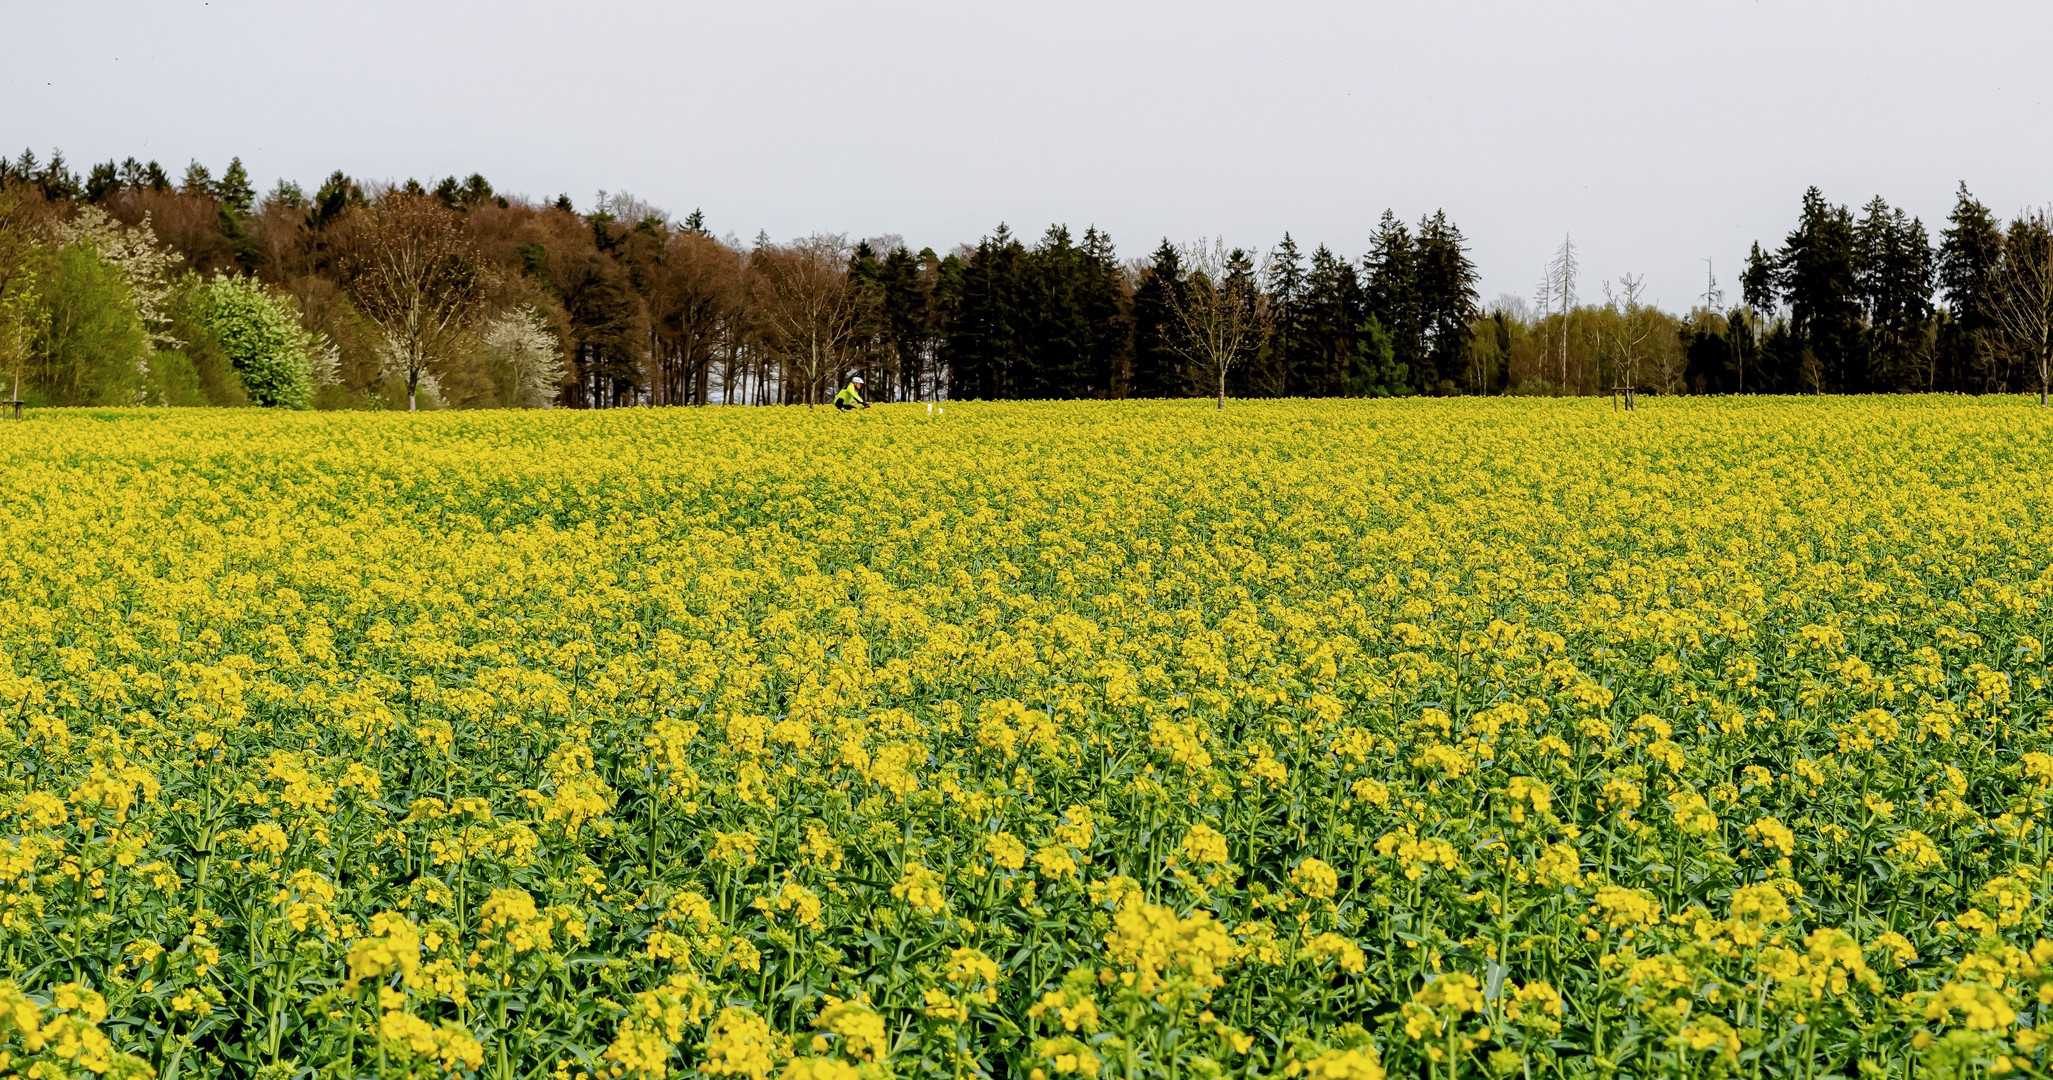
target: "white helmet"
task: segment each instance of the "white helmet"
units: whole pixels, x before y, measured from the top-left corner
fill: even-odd
[[[855,385],[864,385],[864,381],[860,376],[852,377],[851,383]]]

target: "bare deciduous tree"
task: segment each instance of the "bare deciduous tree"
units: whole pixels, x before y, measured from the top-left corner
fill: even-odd
[[[418,387],[465,348],[481,306],[482,288],[479,261],[461,220],[432,196],[396,191],[384,194],[373,207],[356,214],[341,262],[348,289],[359,310],[381,330],[386,370],[404,376],[410,412],[417,409]]]
[[[2053,210],[2042,208],[2026,211],[2012,222],[2004,239],[2000,274],[2004,286],[1995,312],[2007,338],[2037,367],[2039,378],[2039,400],[2042,407],[2047,403],[2049,374],[2053,374]]]
[[[1560,381],[1558,393],[1567,394],[1571,392],[1569,388],[1569,329],[1570,315],[1574,307],[1576,280],[1579,267],[1570,235],[1564,233],[1564,242],[1545,269],[1545,292],[1558,306],[1562,319],[1558,328]],[[1540,318],[1544,320],[1548,313],[1543,304]],[[1552,346],[1551,337],[1546,344]]]
[[[1619,375],[1629,401],[1639,385],[1642,369],[1650,358],[1648,344],[1653,332],[1655,314],[1644,302],[1644,275],[1621,274],[1619,292],[1613,295],[1609,282],[1604,285],[1607,301],[1617,311],[1618,321],[1613,343],[1616,349]],[[1660,372],[1663,392],[1673,392],[1677,373],[1665,362]]]
[[[864,296],[847,279],[848,244],[843,236],[818,234],[784,246],[761,246],[750,258],[750,289],[770,345],[784,358],[788,369],[802,381],[802,398],[808,406],[818,403],[823,378],[832,370],[841,349],[861,324],[865,314]]]
[[[1202,240],[1182,250],[1183,265],[1187,275],[1183,288],[1169,293],[1177,324],[1176,348],[1216,391],[1218,407],[1223,410],[1227,377],[1233,368],[1255,352],[1265,335],[1270,314],[1265,296],[1256,285],[1251,257],[1241,249],[1228,250],[1217,238],[1208,245]]]
[[[747,307],[741,254],[713,238],[689,229],[674,231],[666,241],[662,258],[643,269],[643,288],[649,310],[651,339],[649,383],[653,405],[707,404],[712,367],[723,344],[730,343]]]

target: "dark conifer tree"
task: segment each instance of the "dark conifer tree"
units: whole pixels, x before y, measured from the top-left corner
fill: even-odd
[[[1957,190],[1957,200],[1941,239],[1938,262],[1938,280],[1950,317],[1940,333],[1937,389],[1980,394],[1995,388],[2000,369],[1997,353],[2000,336],[1996,328],[1995,313],[2000,300],[2001,230],[1988,208],[1973,197],[1963,182]]]
[[[929,284],[920,272],[922,256],[932,258],[930,250],[917,257],[900,244],[886,255],[877,269],[877,316],[882,343],[897,381],[897,396],[904,400],[919,400],[924,394],[928,340],[931,321],[931,296]]]
[[[25,147],[20,156],[0,171],[0,179],[10,183],[31,183],[36,178],[39,160],[31,148]]]
[[[1021,265],[1020,317],[1021,370],[1017,371],[1009,396],[1028,398],[1070,398],[1078,396],[1090,345],[1079,296],[1082,257],[1065,225],[1051,225],[1038,245],[1027,254]]]
[[[1691,392],[1701,394],[1721,394],[1735,392],[1736,384],[1732,351],[1727,335],[1726,319],[1707,308],[1699,308],[1677,328],[1684,359],[1684,380]]]
[[[1777,271],[1774,258],[1762,249],[1757,240],[1752,246],[1746,268],[1741,277],[1743,302],[1757,311],[1764,317],[1773,315],[1778,305],[1777,282]]]
[[[862,300],[863,318],[848,344],[848,359],[852,361],[853,373],[862,377],[873,399],[890,400],[891,383],[883,376],[895,367],[895,357],[891,349],[884,312],[883,263],[874,247],[867,241],[859,241],[850,255],[847,271],[848,284],[856,290]],[[832,382],[840,383],[843,372],[834,372]]]
[[[1124,280],[1110,236],[1094,227],[1087,228],[1080,250],[1082,256],[1079,302],[1090,342],[1080,391],[1082,396],[1114,397],[1131,354],[1132,332]]]
[[[1271,314],[1269,337],[1261,354],[1248,366],[1235,391],[1238,396],[1283,396],[1302,390],[1296,369],[1299,365],[1304,319],[1304,298],[1307,286],[1303,258],[1293,238],[1287,232],[1269,257],[1264,282]]]
[[[1129,396],[1145,398],[1180,397],[1186,393],[1183,357],[1176,344],[1179,331],[1176,311],[1184,286],[1181,258],[1175,247],[1165,237],[1154,254],[1150,265],[1143,271],[1133,300],[1134,350]]]
[[[213,197],[214,193],[214,182],[210,170],[195,159],[190,161],[179,186],[180,192],[187,195]]]
[[[1002,222],[993,234],[984,238],[962,268],[956,305],[946,346],[951,398],[995,399],[1016,396],[1015,381],[1024,373],[1026,357],[1021,296],[1025,248]]]
[[[220,181],[214,186],[214,193],[226,209],[238,215],[247,215],[253,207],[255,192],[245,168],[238,157],[233,157]]]
[[[1457,227],[1448,220],[1442,210],[1421,221],[1416,250],[1416,294],[1418,298],[1418,323],[1427,365],[1437,385],[1431,390],[1446,393],[1450,387],[1469,386],[1468,369],[1470,326],[1478,315],[1477,271],[1466,250],[1465,240]],[[1488,386],[1474,386],[1476,391],[1486,391]]]
[[[1306,280],[1299,324],[1298,362],[1293,365],[1299,394],[1306,396],[1333,396],[1343,392],[1345,380],[1353,369],[1356,335],[1365,315],[1363,289],[1353,266],[1322,244],[1314,250]]]
[[[39,187],[44,197],[52,201],[75,201],[81,197],[83,189],[78,176],[69,169],[61,150],[53,149],[50,160],[38,170],[33,169],[33,155],[25,151],[17,166],[23,179]]]
[[[308,212],[308,224],[315,229],[323,228],[340,218],[346,210],[367,205],[367,200],[360,185],[340,170],[335,170],[316,192]]]
[[[1761,351],[1757,331],[1761,316],[1755,308],[1736,308],[1726,314],[1725,332],[1731,357],[1731,373],[1733,393],[1761,393]]]
[[[1342,383],[1341,393],[1351,397],[1381,397],[1404,396],[1413,392],[1411,375],[1396,358],[1392,340],[1375,315],[1367,315],[1359,325],[1354,336],[1352,363],[1348,374]]]
[[[1778,258],[1777,290],[1788,304],[1791,330],[1800,344],[1803,388],[1815,392],[1861,392],[1868,389],[1867,368],[1862,350],[1860,293],[1855,269],[1853,220],[1847,208],[1829,205],[1815,186],[1806,191],[1797,227],[1788,236]]]
[[[1391,337],[1395,360],[1410,372],[1415,388],[1429,392],[1437,389],[1438,375],[1429,362],[1425,321],[1421,303],[1418,243],[1404,223],[1387,209],[1381,218],[1368,255],[1364,259],[1366,313],[1374,315]]]
[[[1933,259],[1928,237],[1921,222],[1899,209],[1891,210],[1879,195],[1866,206],[1856,234],[1856,273],[1868,327],[1870,372],[1869,385],[1876,390],[1927,390],[1932,379],[1925,342],[1931,314]]]
[[[117,166],[111,160],[106,163],[95,165],[89,171],[84,190],[84,198],[88,203],[101,203],[120,190],[122,186]]]

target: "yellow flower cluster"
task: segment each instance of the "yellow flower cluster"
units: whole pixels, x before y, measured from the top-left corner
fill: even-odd
[[[2053,1000],[2053,680],[2046,649],[2053,592],[2052,420],[2027,402],[1989,399],[1660,401],[1629,416],[1577,401],[993,404],[842,415],[747,409],[420,416],[48,411],[0,433],[0,974],[0,1073],[37,1076],[548,1075],[556,1080],[1177,1077],[1998,1075],[2053,1070],[2042,1022]]]

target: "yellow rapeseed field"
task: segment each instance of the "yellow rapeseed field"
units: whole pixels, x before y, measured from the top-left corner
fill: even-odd
[[[1303,1077],[1918,1076],[2042,1071],[2053,992],[2053,738],[2046,717],[2053,418],[2015,399],[1660,401],[1627,415],[1590,401],[950,405],[939,419],[916,407],[483,414],[41,413],[0,433],[0,1075],[317,1078],[457,1075],[526,1080],[679,1076],[795,1080]]]

